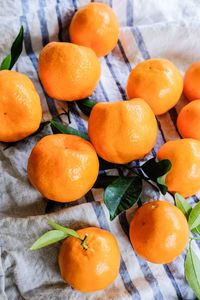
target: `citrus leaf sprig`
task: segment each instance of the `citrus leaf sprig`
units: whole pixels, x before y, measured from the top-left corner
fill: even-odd
[[[200,260],[199,258],[193,249],[190,241],[189,246],[189,248],[186,256],[185,263],[185,276],[187,281],[193,290],[196,296],[200,299]]]
[[[58,224],[51,220],[48,220],[48,224],[54,229],[45,233],[40,237],[36,240],[30,248],[30,250],[36,250],[47,246],[53,244],[57,242],[65,239],[70,236],[78,239],[82,242],[80,244],[84,247],[82,248],[86,250],[88,249],[88,245],[86,244],[86,240],[88,236],[89,235],[85,235],[83,239],[80,237],[76,231],[69,228],[64,227]]]
[[[11,47],[11,51],[3,60],[0,66],[0,70],[11,70],[18,59],[21,53],[23,48],[24,30],[23,26],[21,26],[18,34]]]
[[[186,256],[184,267],[185,276],[188,283],[193,290],[199,300],[200,298],[200,259],[195,252],[192,247],[192,241],[195,240],[200,240],[200,236],[196,237],[192,236],[191,235],[188,250]],[[200,232],[200,201],[193,207],[191,206],[183,196],[178,193],[176,193],[174,197],[175,199],[176,206],[180,209],[185,216],[188,222],[189,228],[192,232],[196,234]]]

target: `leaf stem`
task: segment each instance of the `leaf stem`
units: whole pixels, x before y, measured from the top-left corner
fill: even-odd
[[[69,228],[64,227],[58,224],[51,220],[48,220],[48,224],[54,229],[64,232],[64,233],[68,235],[66,236],[71,236],[80,240],[81,242],[82,247],[86,250],[88,249],[88,245],[86,244],[86,240],[88,236],[88,234],[85,234],[84,238],[82,239],[75,230],[73,230]]]
[[[84,250],[87,250],[88,249],[88,245],[86,243],[87,237],[88,239],[88,234],[85,234],[84,238],[82,240],[81,245],[83,246]]]
[[[200,237],[190,237],[190,242],[193,240],[200,240]]]

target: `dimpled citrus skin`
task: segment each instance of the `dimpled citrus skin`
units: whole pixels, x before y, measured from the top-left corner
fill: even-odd
[[[184,77],[184,94],[190,102],[197,99],[200,99],[200,88],[199,90],[200,82],[200,61],[193,63],[187,70]]]
[[[155,143],[157,135],[157,125],[155,117],[149,105],[143,99],[135,99],[128,101],[122,101],[111,103],[99,103],[94,106],[89,117],[88,130],[90,139],[98,155],[110,162],[122,164],[136,159],[143,158],[153,147]]]
[[[156,115],[160,115],[166,112],[174,106],[178,101],[181,95],[183,88],[183,80],[178,70],[175,65],[168,60],[164,59],[149,59],[138,64],[131,72],[128,79],[127,84],[127,94],[130,99],[139,97],[145,100],[149,104]]]
[[[200,140],[200,100],[196,100],[191,102],[190,103],[183,107],[178,116],[177,121],[177,126],[180,133],[182,137],[187,138],[193,138],[199,140]]]
[[[69,28],[70,38],[73,43],[92,48],[98,56],[103,56],[109,53],[115,46],[117,42],[119,35],[119,27],[117,18],[112,9],[107,5],[103,3],[91,3],[83,7],[78,10],[73,17]]]
[[[180,210],[175,206],[167,202],[163,201],[153,201],[145,204],[137,210],[130,224],[130,239],[133,247],[137,254],[146,260],[154,263],[161,264],[169,263],[173,261],[176,257],[180,255],[185,248],[188,241],[189,235],[189,230],[186,218]]]
[[[166,183],[170,192],[177,192],[181,194],[185,197],[191,196],[197,193],[200,189],[200,141],[193,139],[185,138],[187,139],[182,139],[178,140],[170,141],[161,146],[157,154],[157,157],[159,160],[168,159],[171,161],[172,165],[171,169],[166,177]]]
[[[39,190],[42,195],[51,200],[54,200],[60,202],[64,202],[75,201],[87,193],[92,187],[98,175],[99,163],[96,153],[92,145],[87,141],[77,136],[62,134],[55,134],[53,135],[48,135],[41,139],[35,146],[32,151],[28,161],[28,176],[30,181],[35,188]]]
[[[14,142],[22,139],[35,132],[39,127],[42,117],[42,110],[39,96],[31,80],[25,75],[14,71],[4,70],[0,72],[0,125],[0,141],[5,142]]]
[[[100,76],[100,64],[96,55],[92,49],[76,45],[71,43],[51,42],[44,47],[41,52],[39,58],[38,71],[39,69],[39,76],[44,88],[48,95],[58,100],[69,101],[82,99],[91,95],[96,86]]]
[[[77,231],[81,238],[84,238],[85,234],[89,234],[86,241],[88,248],[86,251],[81,245],[81,240],[71,237],[67,238],[63,243],[60,249],[59,256],[59,264],[62,277],[66,282],[74,288],[82,292],[92,292],[104,289],[112,283],[116,278],[118,276],[120,264],[120,251],[115,237],[109,232],[99,228],[93,227],[88,227]]]

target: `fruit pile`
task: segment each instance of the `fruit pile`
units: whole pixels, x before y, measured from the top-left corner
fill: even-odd
[[[194,196],[200,189],[200,62],[194,63],[187,71],[183,80],[181,74],[173,63],[165,59],[149,59],[138,64],[131,72],[128,78],[126,89],[128,101],[104,102],[97,103],[89,98],[95,89],[101,74],[101,65],[98,57],[108,54],[116,45],[119,35],[119,27],[117,19],[111,8],[101,3],[90,3],[76,12],[72,19],[69,30],[71,42],[51,42],[44,47],[39,55],[38,69],[39,77],[46,93],[52,98],[62,101],[76,101],[89,110],[88,136],[84,137],[75,130],[53,119],[49,123],[57,128],[60,133],[45,136],[33,148],[28,161],[27,171],[30,182],[45,198],[60,202],[69,202],[78,200],[92,188],[98,186],[99,168],[102,162],[108,165],[108,169],[120,166],[129,171],[129,163],[144,158],[155,146],[158,131],[156,116],[166,113],[177,104],[183,91],[190,103],[183,107],[177,119],[177,127],[183,139],[165,142],[158,151],[156,157],[146,162],[140,171],[131,176],[121,178],[121,185],[129,185],[119,204],[113,195],[120,184],[119,177],[108,178],[113,185],[105,194],[109,200],[104,200],[108,208],[115,206],[114,214],[110,213],[112,219],[126,209],[133,206],[132,195],[141,184],[142,179],[154,181],[162,192],[164,188],[176,197],[177,207],[164,201],[152,201],[145,204],[137,210],[130,224],[130,240],[136,253],[150,262],[162,264],[172,262],[185,248],[189,239],[189,229],[193,229],[197,234],[200,227],[200,221],[197,216],[197,208],[192,209],[183,197]],[[71,286],[83,292],[90,292],[106,288],[117,277],[120,266],[120,251],[115,237],[104,229],[90,227],[75,231],[50,221],[49,224],[53,229],[42,236],[31,246],[32,251],[64,239],[59,255],[59,264],[62,277]],[[23,41],[23,29],[17,38],[18,43],[14,43],[10,53],[1,64],[0,79],[0,142],[15,142],[25,138],[37,131],[42,120],[42,111],[39,96],[32,82],[26,75],[10,70],[16,60],[16,44]],[[190,275],[185,275],[198,297],[199,292]],[[135,184],[130,193],[129,187]],[[139,191],[137,199],[141,196]],[[87,276],[89,270],[91,276]]]

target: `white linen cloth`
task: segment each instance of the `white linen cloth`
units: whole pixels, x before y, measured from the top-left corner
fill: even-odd
[[[28,156],[35,143],[44,135],[51,133],[51,129],[47,127],[36,136],[28,138],[5,150],[5,144],[0,143],[0,300],[16,300],[25,299],[29,300],[100,299],[126,300],[131,299],[147,299],[168,300],[177,299],[192,300],[196,298],[184,278],[184,253],[169,265],[158,265],[146,262],[137,256],[132,249],[128,236],[128,225],[134,209],[130,210],[110,223],[108,212],[102,201],[103,197],[103,190],[92,189],[84,198],[65,207],[55,203],[48,203],[48,211],[55,211],[49,215],[45,213],[47,202],[28,182],[26,169]],[[156,0],[110,0],[104,1],[113,7],[119,19],[121,29],[119,42],[113,51],[106,57],[101,59],[102,74],[101,79],[92,98],[101,101],[113,101],[126,99],[125,88],[127,79],[131,69],[139,62],[150,57],[161,57],[169,59],[176,64],[182,74],[191,63],[200,59],[200,3],[196,0],[170,0],[166,1]],[[48,217],[66,226],[76,229],[87,226],[99,226],[111,231],[117,238],[121,252],[121,264],[120,273],[116,281],[106,290],[90,294],[80,293],[65,284],[60,275],[57,262],[59,243],[34,252],[29,250],[32,242],[50,228],[47,224]],[[45,95],[38,79],[37,68],[38,55],[44,45],[50,41],[66,41],[68,37],[68,28],[71,17],[76,9],[86,4],[89,0],[0,0],[0,60],[7,54],[21,24],[23,24],[25,31],[24,50],[15,67],[17,71],[24,73],[32,79],[40,95],[43,109],[43,121],[50,119],[52,115],[56,115],[65,104],[53,100]],[[180,138],[175,126],[177,114],[187,101],[182,97],[181,101],[170,112],[158,117],[159,131],[157,142],[149,158],[156,153],[162,143],[169,140]],[[87,118],[73,104],[71,114],[72,126],[83,131],[87,130]],[[153,199],[165,198],[155,193],[149,185],[145,185],[142,202]],[[197,253],[199,253],[199,246],[194,243]],[[193,203],[198,200],[193,197],[189,201]],[[165,199],[172,200],[167,195]],[[62,121],[67,122],[66,116]]]

